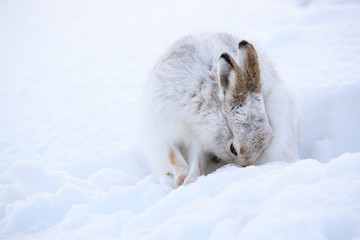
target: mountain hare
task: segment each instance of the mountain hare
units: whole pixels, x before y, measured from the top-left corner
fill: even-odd
[[[287,90],[283,83],[279,79],[271,63],[248,42],[226,34],[205,34],[194,36],[188,36],[179,40],[162,56],[152,71],[146,86],[144,100],[144,143],[148,149],[150,163],[155,171],[159,174],[166,174],[174,177],[176,187],[193,182],[198,176],[203,175],[211,158],[215,157],[226,163],[234,163],[242,166],[255,165],[271,161],[295,161],[298,155],[297,144],[297,113],[292,95]]]

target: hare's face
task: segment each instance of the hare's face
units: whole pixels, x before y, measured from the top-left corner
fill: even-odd
[[[222,110],[223,114],[222,120],[219,124],[219,129],[213,149],[213,153],[219,158],[226,162],[238,164],[242,166],[248,166],[254,163],[269,145],[273,137],[272,134],[272,129],[269,123],[261,94],[256,94],[250,93],[242,105],[230,105],[225,103]]]
[[[220,99],[222,102],[222,109],[223,117],[217,139],[217,145],[213,152],[220,158],[228,162],[234,162],[243,166],[251,165],[261,154],[265,148],[269,145],[272,139],[272,130],[268,121],[261,92],[260,75],[260,68],[256,51],[251,44],[245,41],[239,42],[239,58],[243,68],[241,69],[234,59],[227,53],[222,54],[219,60],[218,69],[219,84],[222,91],[220,91]]]
[[[255,160],[259,157],[264,150],[270,143],[272,139],[272,129],[269,123],[265,110],[262,96],[259,94],[249,94],[246,99],[243,105],[229,108],[229,105],[227,108],[227,114],[224,116],[228,116],[228,134],[230,132],[223,150],[227,152],[227,159],[242,166],[247,166],[253,164]]]

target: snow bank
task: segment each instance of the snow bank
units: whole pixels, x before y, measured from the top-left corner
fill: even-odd
[[[345,152],[358,152],[360,145],[359,143],[360,129],[359,125],[360,121],[360,111],[357,103],[360,102],[360,80],[350,83],[342,82],[329,86],[314,87],[303,91],[301,94],[301,100],[303,108],[303,112],[301,134],[301,151],[304,157],[313,157],[323,162],[329,161],[330,159],[340,155]]]
[[[356,239],[360,233],[360,175],[360,154],[345,154],[325,164],[312,159],[302,160],[292,164],[276,162],[256,167],[239,168],[232,166],[222,168],[207,176],[202,176],[193,184],[173,190],[156,176],[149,176],[139,180],[131,186],[126,176],[116,173],[125,184],[117,183],[112,187],[105,189],[91,182],[92,177],[87,181],[71,183],[70,179],[54,193],[48,192],[33,194],[23,200],[15,201],[7,205],[5,217],[1,220],[2,232],[10,235],[16,239],[104,239],[108,238],[133,239],[240,239]],[[57,173],[50,173],[47,178],[63,178]],[[101,170],[99,175],[109,170]]]
[[[360,32],[358,27],[360,6],[356,1],[249,1],[182,1],[170,2],[159,0],[149,2],[138,0],[129,2],[109,1],[57,1],[1,1],[0,6],[0,175],[0,239],[245,239],[360,239],[360,111],[357,105],[360,101]],[[146,166],[141,148],[137,143],[137,111],[144,81],[149,70],[163,50],[181,35],[205,31],[222,31],[240,35],[262,48],[274,62],[282,78],[287,81],[298,98],[302,114],[300,132],[300,160],[292,164],[276,162],[261,166],[242,168],[230,167],[222,168],[210,175],[201,177],[193,184],[173,190],[166,176],[158,177],[151,174]]]
[[[258,167],[239,168],[233,167],[222,168],[213,174],[201,178],[195,183],[187,187],[182,187],[170,193],[156,204],[134,218],[125,229],[122,235],[123,239],[350,239],[359,236],[360,230],[360,207],[358,203],[360,199],[360,154],[346,154],[338,158],[334,159],[327,164],[322,164],[315,160],[303,160],[291,165],[278,162]]]

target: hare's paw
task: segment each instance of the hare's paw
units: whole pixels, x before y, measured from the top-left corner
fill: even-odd
[[[184,182],[184,186],[186,186],[190,184],[191,183],[195,182],[198,177],[199,176],[193,176],[189,175],[185,178]]]
[[[203,175],[203,171],[201,162],[199,161],[195,161],[192,165],[192,166],[189,173],[184,182],[184,185],[187,185],[196,181],[199,176]]]
[[[187,163],[178,149],[171,149],[169,154],[169,158],[170,162],[173,167],[174,177],[175,182],[175,186],[176,188],[182,185],[183,185],[184,181],[188,174],[189,170],[188,164]]]

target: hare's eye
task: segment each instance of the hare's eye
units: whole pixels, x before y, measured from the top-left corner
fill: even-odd
[[[237,153],[232,143],[230,146],[231,153],[232,152],[236,157],[237,155]]]

